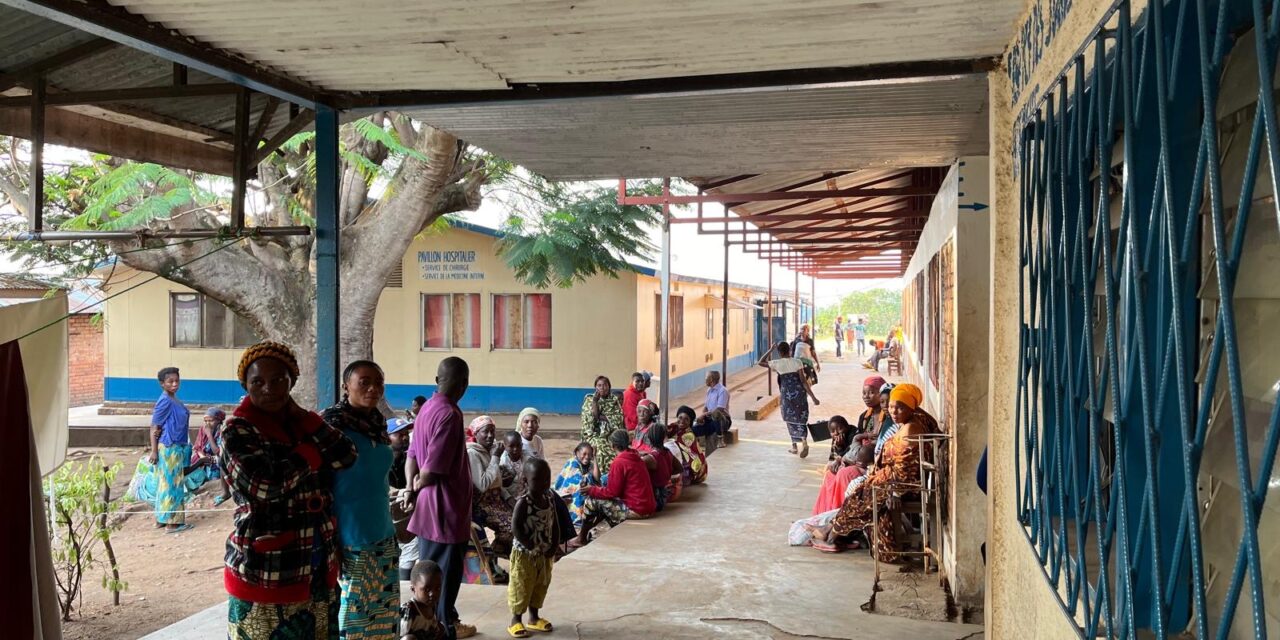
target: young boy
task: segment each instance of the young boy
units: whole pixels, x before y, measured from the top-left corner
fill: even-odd
[[[419,560],[413,566],[410,576],[410,584],[412,599],[401,606],[400,615],[401,621],[399,634],[402,640],[443,640],[447,635],[443,625],[436,617],[436,613],[442,585],[442,570],[435,562],[428,560]]]
[[[508,504],[512,504],[520,496],[525,493],[525,479],[522,469],[525,460],[523,446],[523,441],[519,432],[511,431],[503,438],[504,448],[499,465],[502,478],[503,495]]]
[[[510,577],[508,585],[508,602],[513,615],[508,631],[513,638],[529,638],[529,631],[553,632],[553,624],[540,616],[539,609],[543,606],[550,583],[559,537],[557,512],[554,501],[559,499],[550,492],[550,468],[544,460],[530,457],[523,464],[522,471],[528,491],[518,498],[513,514],[512,525],[515,539],[510,557]],[[527,626],[523,624],[523,615],[527,608],[531,620]]]

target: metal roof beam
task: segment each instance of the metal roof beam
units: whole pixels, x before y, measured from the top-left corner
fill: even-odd
[[[738,223],[742,222],[753,223],[771,222],[832,221],[859,220],[904,219],[927,218],[930,212],[913,209],[906,209],[897,211],[874,211],[847,213],[822,213],[782,215],[747,215],[736,217],[672,218],[672,224],[702,223],[706,224],[721,223]],[[759,230],[769,229],[774,227],[756,225]]]
[[[764,240],[729,241],[729,245],[764,245],[771,244],[794,245],[823,244],[841,244],[850,245],[880,243],[890,241],[910,241],[915,239],[916,235],[895,235],[893,236],[885,236],[839,239],[799,239],[772,241]]]
[[[527,102],[531,101],[672,94],[698,95],[759,89],[798,88],[807,86],[870,83],[911,79],[949,79],[961,76],[984,75],[997,67],[998,57],[886,63],[860,66],[781,70],[597,82],[509,83],[509,89],[483,90],[395,91],[345,96],[343,107],[362,111],[425,108],[447,105]],[[41,3],[68,3],[72,0],[0,0],[4,2]]]
[[[703,203],[739,203],[790,200],[819,200],[831,198],[854,197],[874,198],[925,195],[935,195],[936,189],[921,186],[886,188],[853,188],[826,190],[780,191],[752,193],[725,193],[682,196],[678,195],[662,196],[632,196],[619,194],[619,205],[679,205]]]
[[[241,87],[232,83],[207,83],[150,87],[140,87],[87,91],[48,93],[45,98],[45,104],[51,106],[81,105],[120,102],[143,101],[153,99],[161,99],[221,96],[234,96]],[[15,96],[13,97],[0,97],[0,108],[25,108],[29,106],[31,98],[27,96]]]
[[[4,91],[23,83],[35,74],[46,73],[64,67],[116,46],[119,44],[101,37],[74,46],[6,73],[0,73],[0,91]]]
[[[917,224],[902,224],[898,225],[839,226],[829,227],[790,227],[782,228],[772,227],[765,229],[747,231],[727,229],[704,230],[700,233],[712,235],[721,235],[751,233],[765,233],[775,237],[802,234],[828,233],[872,232],[895,231],[920,231],[924,226]]]
[[[0,0],[2,4],[54,21],[188,67],[259,92],[301,105],[332,104],[335,97],[303,81],[247,61],[215,47],[177,34],[171,30],[104,2],[84,2],[77,0]]]

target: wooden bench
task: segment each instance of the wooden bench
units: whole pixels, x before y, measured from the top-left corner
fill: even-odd
[[[780,406],[780,396],[776,395],[766,395],[758,398],[747,407],[744,414],[745,420],[750,420],[757,421],[765,419],[771,412]]]

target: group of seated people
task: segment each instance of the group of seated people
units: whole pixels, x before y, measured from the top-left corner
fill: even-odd
[[[919,436],[939,432],[937,421],[922,408],[923,392],[913,384],[888,384],[881,376],[873,375],[864,380],[863,399],[867,407],[853,425],[840,415],[829,418],[832,436],[831,453],[811,517],[793,522],[788,537],[793,546],[808,545],[827,553],[868,546],[874,534],[880,559],[886,562],[898,561],[900,548],[892,526],[881,526],[872,531],[873,516],[878,512],[882,518],[899,506],[903,493],[920,482],[920,456],[924,454]]]
[[[602,525],[615,526],[626,520],[650,517],[678,498],[685,487],[707,480],[707,462],[702,443],[718,440],[720,423],[727,423],[727,412],[720,408],[700,417],[691,407],[681,406],[676,413],[676,421],[667,426],[660,423],[658,405],[642,396],[649,379],[637,373],[628,394],[614,395],[608,377],[598,377],[594,392],[584,397],[582,438],[554,481],[553,490],[563,499],[557,506],[562,543],[569,552],[590,542],[592,532]],[[525,408],[517,417],[514,429],[500,434],[494,420],[488,415],[477,416],[466,428],[467,449],[474,492],[472,522],[494,533],[490,546],[495,556],[507,556],[513,543],[512,515],[515,499],[524,493],[522,467],[528,458],[545,459],[544,441],[538,434],[541,416],[536,408]],[[713,434],[699,438],[695,431],[711,421]],[[495,577],[501,582],[504,573],[494,565]]]

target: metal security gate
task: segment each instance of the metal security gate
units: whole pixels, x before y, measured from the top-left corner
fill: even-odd
[[[1280,136],[1275,107],[1276,54],[1280,30],[1280,0],[1153,0],[1139,17],[1130,15],[1130,2],[1119,2],[1015,131],[1020,201],[1021,312],[1016,430],[1017,514],[1051,584],[1083,636],[1238,638],[1276,636],[1280,603],[1280,505],[1265,503],[1267,492],[1280,490],[1274,467],[1280,428],[1276,391],[1280,388],[1280,280]]]

